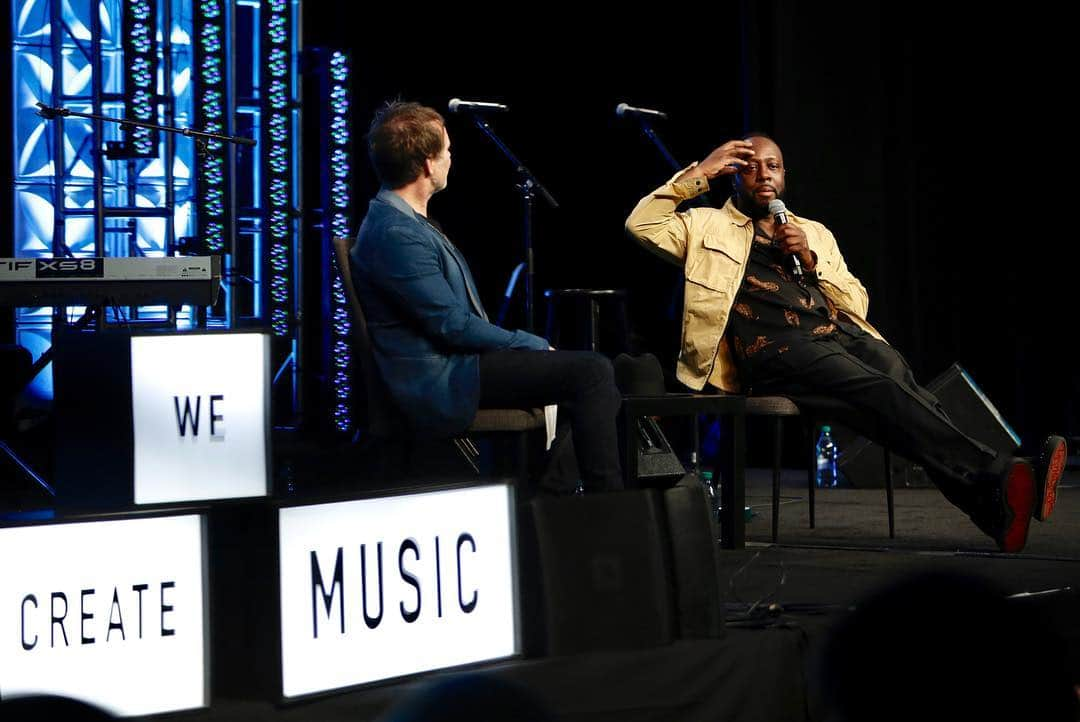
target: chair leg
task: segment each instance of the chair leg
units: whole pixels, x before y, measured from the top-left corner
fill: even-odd
[[[887,501],[887,509],[889,532],[890,539],[895,538],[894,511],[894,490],[891,463],[891,453],[889,449],[885,447],[884,451],[885,475],[885,482]]]
[[[479,474],[480,470],[478,465],[479,453],[473,442],[467,437],[457,437],[453,439],[454,445],[465,461],[468,464],[475,474]]]
[[[782,454],[782,438],[783,428],[782,417],[776,416],[774,422],[774,443],[772,477],[772,543],[778,543],[778,527],[780,491],[781,458]]]
[[[807,474],[808,488],[809,512],[809,526],[811,529],[815,528],[815,501],[816,479],[816,466],[817,462],[815,446],[816,441],[815,436],[815,425],[811,422],[808,426],[810,439],[809,448],[809,462]]]
[[[518,482],[523,490],[527,486],[529,463],[529,432],[523,431],[517,433],[518,461],[517,467],[518,475]]]
[[[698,414],[693,414],[689,416],[691,423],[692,449],[691,453],[692,473],[700,478],[701,469],[700,464],[701,443],[700,440],[700,419]]]

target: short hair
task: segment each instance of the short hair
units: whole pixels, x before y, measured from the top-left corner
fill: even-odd
[[[771,142],[780,150],[780,144],[767,133],[760,131],[752,130],[741,135],[739,139],[744,141],[748,141],[752,138],[759,138]],[[731,176],[732,195],[734,196],[736,192],[736,185],[738,181],[739,172]],[[786,166],[784,167],[785,173],[787,172]]]
[[[743,134],[739,139],[745,141],[754,138],[761,138],[771,142],[779,148],[779,143],[772,137],[768,134],[764,132],[754,130]]]
[[[389,102],[376,112],[367,136],[368,152],[375,172],[381,184],[392,189],[399,188],[415,180],[422,174],[425,161],[437,155],[444,147],[443,131],[445,122],[442,116],[432,108],[417,103],[394,100]]]

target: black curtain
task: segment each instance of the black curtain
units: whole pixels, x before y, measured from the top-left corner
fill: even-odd
[[[1028,442],[1050,429],[1077,434],[1078,376],[1066,350],[1075,327],[1071,287],[1077,257],[1068,229],[1068,177],[1072,135],[1061,107],[1069,92],[1063,17],[1035,9],[970,12],[916,4],[834,4],[744,0],[654,14],[615,12],[586,22],[566,6],[547,6],[523,22],[474,12],[463,25],[460,10],[406,14],[385,10],[347,28],[324,2],[305,5],[305,45],[341,46],[354,53],[356,134],[362,134],[377,104],[397,96],[430,104],[448,115],[454,159],[449,188],[430,207],[471,261],[487,306],[496,308],[512,269],[521,259],[521,210],[511,166],[466,118],[445,113],[449,97],[506,102],[512,112],[493,118],[496,129],[562,204],[556,211],[536,200],[537,317],[542,320],[544,287],[627,288],[634,334],[671,369],[678,340],[678,272],[637,248],[623,235],[622,222],[638,198],[670,176],[670,168],[632,120],[614,117],[618,102],[663,109],[672,118],[655,126],[679,161],[697,160],[723,141],[751,129],[771,133],[786,153],[790,208],[832,228],[851,267],[871,292],[870,319],[907,357],[924,383],[958,360]],[[364,158],[357,161],[359,216],[377,186]]]

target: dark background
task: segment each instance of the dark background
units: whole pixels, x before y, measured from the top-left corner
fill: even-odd
[[[919,379],[926,382],[958,360],[1029,443],[1047,430],[1077,433],[1078,376],[1071,349],[1075,332],[1076,241],[1068,230],[1073,143],[1067,115],[1069,56],[1065,16],[1029,4],[998,10],[952,10],[932,5],[773,2],[664,6],[652,11],[576,12],[573,7],[519,6],[513,19],[462,6],[443,12],[389,11],[354,25],[322,2],[305,5],[305,46],[334,46],[352,51],[358,137],[381,102],[397,96],[431,105],[447,115],[454,159],[449,188],[432,201],[431,211],[469,258],[488,309],[497,308],[511,270],[520,259],[522,215],[512,167],[466,117],[445,112],[450,97],[507,103],[512,112],[490,117],[496,130],[557,198],[560,209],[536,205],[537,316],[542,321],[544,287],[628,288],[631,322],[642,348],[658,354],[671,369],[678,341],[679,307],[670,315],[680,273],[640,249],[623,234],[622,222],[638,199],[672,175],[663,158],[633,120],[614,116],[617,103],[663,109],[671,118],[655,127],[679,162],[698,160],[723,141],[751,129],[772,133],[786,154],[789,207],[832,228],[851,269],[870,291],[870,321],[907,356]],[[365,158],[358,152],[357,199],[365,199],[378,190]]]
[[[339,48],[352,52],[357,141],[378,104],[398,96],[445,110],[450,97],[505,102],[512,112],[491,118],[496,130],[561,203],[559,210],[535,204],[536,316],[544,318],[542,289],[555,287],[626,288],[637,349],[653,351],[671,370],[679,333],[679,271],[641,250],[623,234],[622,222],[638,199],[672,175],[665,161],[632,119],[615,117],[618,102],[661,109],[671,116],[655,128],[681,163],[698,160],[723,141],[751,129],[772,133],[786,154],[789,208],[832,228],[851,268],[870,291],[870,319],[907,357],[920,380],[926,382],[959,360],[1028,442],[1051,429],[1079,436],[1080,376],[1073,358],[1080,261],[1071,221],[1074,148],[1072,46],[1066,14],[1043,3],[955,10],[951,4],[802,3],[773,0],[661,5],[637,10],[564,4],[450,5],[434,10],[409,3],[347,12],[337,3],[308,0],[302,7],[305,48]],[[487,307],[496,310],[512,269],[521,259],[522,215],[512,167],[465,116],[447,116],[455,154],[449,188],[432,202],[431,211],[470,259]],[[316,83],[304,80],[305,217],[317,216],[319,166]],[[361,147],[356,170],[357,225],[376,186]],[[324,263],[315,233],[302,240],[313,273]],[[9,181],[0,210],[9,219],[12,211]],[[0,333],[10,339],[10,313],[0,314]],[[10,114],[1,114],[0,138],[11,132]],[[520,289],[510,325],[521,325]],[[0,89],[10,99],[10,71],[4,71]],[[9,147],[0,152],[10,180]],[[321,323],[309,300],[308,323]]]

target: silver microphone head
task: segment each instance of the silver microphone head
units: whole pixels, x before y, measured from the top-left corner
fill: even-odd
[[[448,109],[453,113],[457,113],[463,111],[486,112],[504,112],[510,110],[505,104],[483,101],[473,101],[463,100],[459,98],[452,98],[448,104]]]
[[[768,212],[774,215],[786,213],[786,207],[783,201],[779,199],[772,199],[768,205]]]
[[[620,117],[628,116],[636,116],[640,118],[657,118],[667,120],[668,118],[667,114],[661,111],[653,109],[630,106],[629,104],[622,102],[616,106],[616,115]]]

